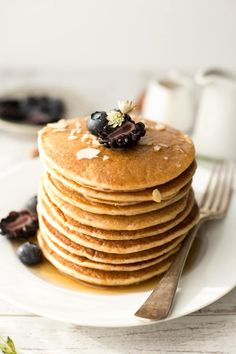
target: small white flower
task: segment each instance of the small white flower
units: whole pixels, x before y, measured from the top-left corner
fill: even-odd
[[[116,126],[121,126],[124,120],[124,117],[122,113],[114,110],[111,110],[107,115],[108,125],[110,125],[114,128],[118,127]]]
[[[124,114],[128,114],[129,113],[133,110],[135,106],[132,101],[126,100],[120,101],[122,100],[118,101],[118,107],[120,111]]]

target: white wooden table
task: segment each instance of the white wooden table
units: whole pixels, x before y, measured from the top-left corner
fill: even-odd
[[[183,318],[160,324],[135,328],[111,329],[101,329],[80,327],[61,322],[54,321],[39,317],[25,312],[0,300],[0,335],[6,336],[8,335],[13,338],[20,354],[137,354],[141,353],[146,354],[196,354],[200,353],[213,354],[236,354],[236,289],[219,301],[197,312]]]
[[[113,329],[100,329],[80,327],[39,317],[23,311],[0,300],[0,336],[10,336],[14,341],[20,354],[119,354],[133,354],[137,353],[150,354],[166,354],[191,354],[205,353],[210,354],[236,354],[236,289],[217,302],[197,312],[183,318],[160,324],[135,328]],[[26,160],[29,156],[30,151],[36,144],[35,140],[18,138],[12,135],[8,135],[0,131],[0,174],[21,161]],[[143,80],[133,79],[130,87],[124,85],[128,91],[137,93],[142,87]],[[114,97],[109,96],[103,97],[104,102],[112,102],[115,98],[119,99],[121,90],[116,87],[112,93]],[[88,94],[89,88],[88,75],[79,76],[81,87],[86,88],[87,83],[87,91],[83,94]],[[94,102],[98,101],[97,96],[99,89],[92,91]],[[4,80],[8,83],[10,78],[6,75],[1,78],[1,85]],[[128,78],[124,74],[121,80]],[[110,77],[111,83],[115,77]],[[2,202],[0,198],[0,208]]]

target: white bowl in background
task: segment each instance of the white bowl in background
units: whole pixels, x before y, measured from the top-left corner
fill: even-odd
[[[0,98],[11,98],[22,99],[28,96],[48,96],[60,99],[64,102],[66,111],[65,112],[65,118],[70,118],[82,116],[86,114],[90,111],[89,107],[85,100],[75,91],[60,88],[52,86],[45,86],[31,85],[29,86],[18,86],[14,88],[6,90],[1,92]],[[0,117],[0,129],[6,131],[10,132],[31,135],[35,135],[41,129],[43,125],[38,125],[28,124],[25,122],[14,122],[8,121]]]

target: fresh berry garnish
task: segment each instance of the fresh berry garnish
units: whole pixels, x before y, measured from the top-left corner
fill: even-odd
[[[36,234],[38,227],[38,223],[37,216],[29,211],[28,210],[24,210],[20,212],[13,211],[5,218],[3,218],[0,222],[0,233],[5,236],[9,239],[28,238],[33,236]]]
[[[119,101],[118,104],[119,109],[115,109],[108,112],[96,112],[92,114],[88,122],[88,130],[93,134],[97,136],[100,143],[101,144],[108,148],[119,149],[127,149],[137,144],[141,137],[143,137],[146,133],[144,124],[140,122],[136,123],[132,120],[129,114],[134,108],[132,101]]]
[[[92,113],[89,119],[88,118],[87,127],[88,131],[92,134],[98,136],[99,133],[104,127],[108,122],[107,119],[107,113],[104,111],[98,112],[100,111],[95,111],[97,112]]]
[[[99,142],[108,148],[119,149],[127,149],[137,144],[141,137],[145,136],[145,126],[142,122],[136,123],[131,120],[129,120],[111,132],[110,131],[105,129],[100,133],[99,138]]]
[[[34,196],[30,198],[26,204],[26,209],[28,209],[31,213],[36,214],[37,214],[37,196]]]
[[[42,258],[42,252],[38,245],[34,243],[30,242],[25,242],[18,248],[17,253],[18,256],[22,263],[26,265],[35,265],[41,262]]]

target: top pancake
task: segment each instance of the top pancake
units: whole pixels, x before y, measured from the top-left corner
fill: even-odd
[[[99,190],[128,191],[140,190],[166,183],[177,177],[187,169],[193,161],[195,156],[195,152],[193,144],[189,137],[177,130],[167,126],[161,130],[157,128],[157,123],[149,121],[144,121],[146,128],[146,136],[139,142],[137,146],[131,149],[123,151],[116,151],[108,149],[97,143],[97,139],[88,133],[86,126],[86,116],[85,118],[69,120],[65,129],[57,129],[57,126],[54,127],[48,126],[41,130],[39,137],[39,148],[41,156],[49,162],[51,167],[66,177],[84,186],[95,188]],[[77,154],[81,149],[90,148],[97,149],[99,153],[98,156],[91,159],[85,158],[78,161]],[[76,134],[76,139],[72,140],[68,140],[68,136],[73,128],[74,130],[78,121],[81,127],[81,132]]]

